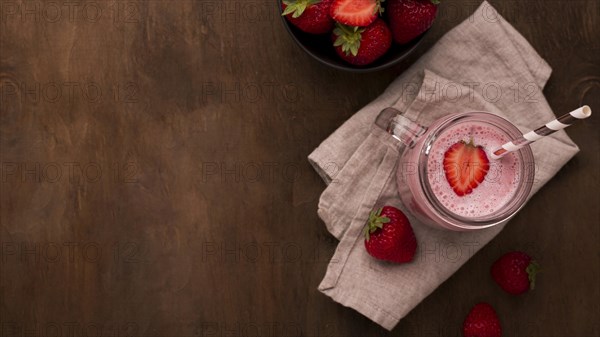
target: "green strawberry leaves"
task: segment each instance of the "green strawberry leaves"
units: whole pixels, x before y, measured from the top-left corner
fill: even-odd
[[[535,285],[537,273],[539,273],[541,269],[539,265],[536,261],[531,261],[526,270],[530,284],[530,288],[532,291],[535,287]]]
[[[385,10],[386,9],[382,6],[382,2],[386,1],[384,0],[376,0],[377,5],[376,5],[375,9],[375,13],[378,13],[379,15],[383,15],[383,14]],[[438,0],[431,0],[434,1],[440,1]]]
[[[337,23],[335,28],[333,32],[337,37],[334,43],[334,47],[341,46],[342,50],[346,55],[350,55],[357,56],[360,47],[361,41],[361,35],[365,30],[365,28],[354,27],[341,24]]]
[[[365,227],[364,232],[367,242],[370,240],[370,235],[379,229],[382,229],[384,224],[389,223],[391,220],[387,217],[381,217],[382,209],[383,208],[379,208],[379,209],[371,211],[369,217],[368,223]]]
[[[283,2],[286,6],[285,10],[283,11],[282,16],[285,16],[291,14],[294,19],[300,17],[309,6],[321,2],[321,0],[283,0]]]

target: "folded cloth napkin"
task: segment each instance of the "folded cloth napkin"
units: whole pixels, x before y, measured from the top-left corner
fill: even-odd
[[[392,106],[424,126],[445,114],[472,111],[488,111],[507,118],[524,132],[555,118],[541,91],[550,75],[551,69],[520,34],[497,13],[490,4],[484,1],[472,16],[446,34],[439,42],[408,70],[392,83],[380,97],[356,113],[309,155],[310,162],[328,185],[320,198],[318,213],[331,233],[340,241],[319,290],[341,304],[353,308],[385,328],[390,330],[421,301],[450,276],[476,252],[502,230],[504,224],[487,229],[470,232],[454,232],[426,227],[408,213],[398,197],[396,178],[397,160],[404,149],[390,135],[374,126],[373,122],[382,109]],[[414,262],[398,265],[378,261],[370,257],[364,248],[362,232],[371,209],[384,204],[396,206],[406,213],[413,226],[419,245]],[[579,150],[564,132],[560,131],[532,146],[536,164],[536,176],[531,195],[535,193]]]

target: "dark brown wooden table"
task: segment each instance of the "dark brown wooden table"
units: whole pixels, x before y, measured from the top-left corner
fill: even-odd
[[[230,1],[38,1],[2,0],[0,25],[1,137],[1,229],[0,336],[455,336],[469,307],[481,299],[495,304],[507,335],[538,336],[591,336],[600,334],[600,199],[600,120],[597,116],[567,131],[582,150],[528,205],[504,231],[388,333],[353,310],[343,307],[316,291],[336,244],[316,214],[318,197],[325,186],[307,163],[306,156],[347,118],[371,100],[451,28],[468,16],[481,1],[444,0],[438,20],[417,51],[406,61],[386,71],[361,76],[329,69],[305,55],[285,32],[272,0]],[[596,0],[548,1],[512,1],[491,1],[553,67],[554,72],[544,92],[554,112],[566,112],[585,103],[600,110],[600,3]],[[535,292],[515,299],[504,294],[485,276],[491,263],[503,252],[518,248],[532,253],[544,267]]]

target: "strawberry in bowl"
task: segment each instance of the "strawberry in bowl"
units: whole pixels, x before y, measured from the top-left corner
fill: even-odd
[[[383,9],[379,0],[334,0],[330,10],[331,17],[337,22],[345,25],[361,27],[365,27],[370,25],[377,19],[379,15],[383,13]]]
[[[334,22],[330,15],[330,8],[333,0],[284,0],[282,3],[283,15],[288,21],[301,30],[307,33],[314,34],[324,34],[330,32],[333,28]]]
[[[369,72],[385,69],[405,59],[417,46],[432,23],[438,6],[428,0],[432,7],[425,6],[428,10],[410,12],[405,5],[399,6],[397,1],[422,1],[420,0],[277,0],[280,5],[284,26],[298,45],[308,54],[322,63],[337,69],[358,72]],[[399,37],[403,22],[407,28],[406,36]],[[388,12],[390,8],[394,9],[393,14]],[[409,16],[412,21],[406,21]]]
[[[393,36],[395,42],[401,44],[407,43],[421,35],[431,27],[437,15],[439,0],[388,0],[387,13],[388,19]]]
[[[333,32],[334,46],[338,55],[350,64],[361,66],[371,64],[386,53],[391,46],[392,40],[390,30],[382,19],[377,19],[372,24],[364,28],[347,26],[339,23]]]

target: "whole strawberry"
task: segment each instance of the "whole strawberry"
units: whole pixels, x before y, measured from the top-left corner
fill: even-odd
[[[404,44],[409,42],[430,28],[437,14],[439,0],[388,0],[388,2],[386,10],[394,41],[400,44]]]
[[[463,337],[501,337],[502,333],[500,322],[496,313],[492,306],[487,303],[477,303],[471,310],[463,323]]]
[[[303,31],[312,34],[322,34],[330,32],[333,29],[334,23],[333,19],[329,15],[331,4],[333,0],[283,0],[282,5],[283,11],[282,15],[285,16],[288,21]]]
[[[332,37],[336,51],[341,58],[351,64],[360,66],[370,64],[385,54],[390,47],[392,42],[390,30],[382,19],[376,19],[372,24],[367,27],[363,28],[347,26],[342,24],[337,24],[333,32]]]
[[[517,251],[513,251],[501,256],[493,265],[491,269],[491,274],[496,283],[504,290],[509,293],[515,295],[522,294],[535,287],[536,274],[539,272],[539,265],[526,253]]]
[[[377,259],[398,263],[403,263],[412,261],[417,247],[417,243],[415,235],[408,219],[401,211],[394,207],[390,206],[386,206],[370,213],[369,221],[365,229],[365,246],[368,253],[372,256]]]

